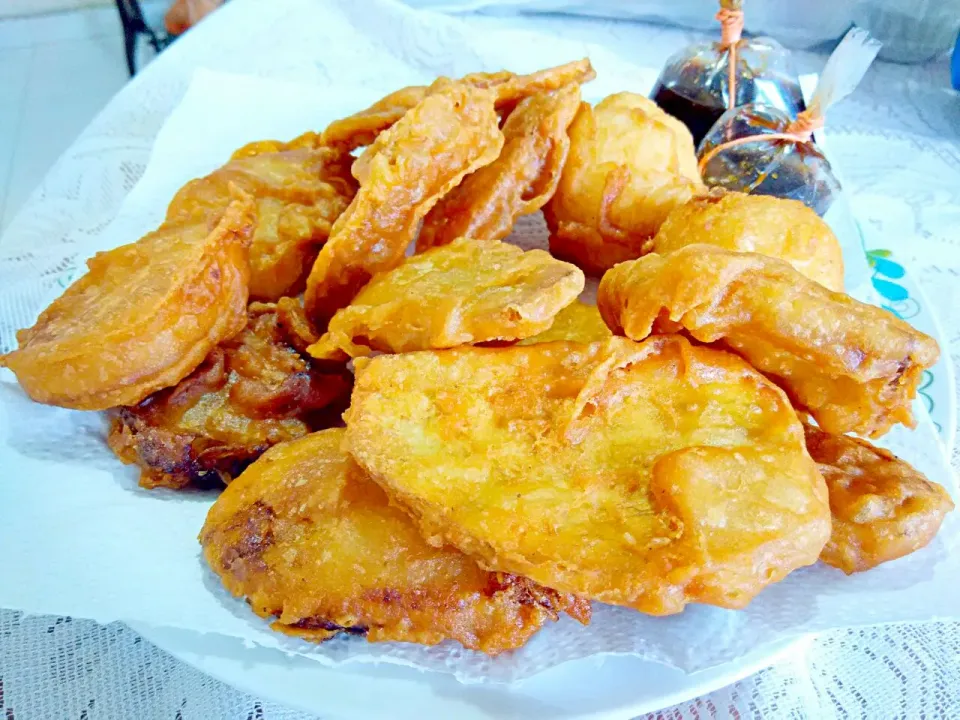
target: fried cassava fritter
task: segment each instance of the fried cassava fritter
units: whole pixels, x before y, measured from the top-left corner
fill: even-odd
[[[832,435],[810,425],[805,425],[807,450],[817,463],[827,485],[833,519],[831,537],[821,555],[823,561],[849,574],[868,570],[880,564],[905,556],[926,546],[937,533],[946,514],[955,508],[946,490],[891,453],[860,439],[841,435]]]
[[[350,173],[352,157],[329,148],[300,147],[295,141],[290,149],[283,144],[263,142],[241,148],[231,161],[207,176],[188,182],[175,196],[167,209],[166,223],[202,222],[221,213],[231,197],[231,186],[239,187],[255,198],[257,219],[250,249],[250,297],[255,300],[271,301],[301,292],[311,267],[334,222],[346,208],[356,192],[357,184]]]
[[[407,259],[395,269],[378,275],[364,287],[351,304],[334,315],[323,338],[308,350],[314,357],[331,360],[367,355],[373,351],[404,352],[502,340],[515,340],[533,335],[549,327],[560,310],[574,301],[585,285],[583,273],[573,265],[556,260],[543,250],[524,251],[517,247],[497,240],[481,243],[468,238],[462,238]]]
[[[418,252],[464,237],[480,240],[500,240],[511,232],[517,217],[539,211],[555,192],[569,149],[567,129],[578,109],[580,96],[579,85],[572,84],[554,92],[537,94],[522,100],[509,115],[503,127],[504,145],[497,159],[468,176],[435,205],[425,218],[417,241]]]
[[[434,548],[422,539],[415,525],[342,450],[343,430],[331,429],[273,447],[230,485],[211,508],[200,535],[205,558],[233,595],[245,597],[256,614],[273,620],[273,629],[319,642],[343,632],[363,635],[370,641],[402,641],[433,645],[448,638],[491,655],[522,646],[543,624],[565,611],[588,623],[589,603],[541,587],[525,578],[483,571],[472,559],[452,548]]]
[[[417,521],[425,537],[436,545],[448,542],[495,570],[520,574],[559,590],[653,614],[679,613],[689,601],[741,609],[764,587],[817,559],[830,533],[830,515],[825,484],[805,449],[802,426],[784,393],[734,354],[693,346],[684,338],[671,335],[637,343],[620,337],[589,345],[559,342],[511,348],[458,348],[357,360],[357,378],[347,421],[347,448],[360,465]]]
[[[419,222],[432,206],[466,175],[496,158],[503,144],[491,91],[453,84],[428,96],[371,145],[363,172],[359,172],[360,189],[348,208],[337,220],[309,275],[304,301],[306,314],[318,329],[324,329],[337,310],[348,305],[375,273],[393,269],[401,262],[416,233]]]
[[[248,248],[256,219],[253,199],[245,194],[229,204],[212,230],[207,223],[165,225],[134,243],[99,253],[87,262],[88,271],[42,312],[33,327],[18,331],[19,348],[0,358],[0,363],[12,370],[29,397],[38,402],[83,410],[103,410],[120,405],[134,405],[161,388],[173,386],[192,372],[219,343],[239,332],[245,326],[249,276]]]
[[[657,233],[643,248],[644,252],[653,252],[663,255],[688,245],[703,243],[741,252],[754,252],[785,260],[805,276],[836,292],[844,291],[844,267],[841,247],[831,228],[815,212],[799,201],[763,195],[751,195],[714,189],[710,193],[696,197],[675,209],[669,214]]]
[[[111,410],[112,423],[108,444],[123,461],[141,467],[141,486],[179,489],[190,485],[219,487],[229,482],[273,444],[305,436],[314,429],[331,425],[348,402],[352,376],[344,369],[318,369],[296,351],[278,322],[277,314],[266,306],[252,311],[247,329],[215,349],[195,372],[174,387],[157,392],[135,406]]]
[[[617,266],[604,275],[598,291],[598,306],[605,321],[614,332],[639,340],[653,333],[685,331],[702,343],[722,342],[782,386],[797,406],[808,411],[825,431],[836,434],[854,432],[869,436],[881,435],[897,422],[914,425],[911,406],[922,372],[936,362],[940,350],[935,340],[883,309],[830,290],[802,275],[787,262],[755,253],[740,253],[707,245],[689,245],[667,255],[652,254]]]
[[[468,74],[458,81],[440,77],[430,86],[410,86],[394,91],[363,111],[331,123],[322,134],[321,140],[323,144],[347,151],[373,143],[377,136],[401,119],[405,113],[418,104],[429,94],[451,83],[458,82],[480,89],[489,89],[494,92],[496,105],[499,110],[508,111],[525,98],[535,94],[548,92],[573,84],[581,84],[594,79],[595,73],[588,58],[539,71],[527,75],[518,75],[508,71]]]
[[[543,209],[550,231],[550,250],[557,257],[576,263],[587,272],[600,275],[614,264],[641,256],[643,243],[654,236],[669,213],[705,189],[698,173],[692,138],[686,127],[645,97],[631,93],[620,93],[607,97],[595,107],[583,103],[570,128],[570,150],[556,193]]]

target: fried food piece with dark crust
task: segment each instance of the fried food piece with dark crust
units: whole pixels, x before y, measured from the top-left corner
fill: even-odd
[[[414,524],[342,450],[343,430],[331,429],[273,447],[229,486],[211,508],[200,535],[206,560],[233,595],[245,597],[258,616],[274,619],[274,630],[319,642],[343,632],[365,636],[370,642],[401,641],[432,645],[449,638],[491,655],[522,646],[544,623],[565,611],[587,624],[590,613],[588,602],[543,588],[525,578],[483,571],[472,559],[452,548],[433,548],[422,539]]]
[[[831,537],[821,554],[821,560],[850,574],[868,570],[880,564],[906,556],[926,546],[937,533],[946,514],[954,509],[954,504],[946,490],[888,451],[857,438],[830,434],[810,425],[805,425],[807,448],[826,481],[833,520]]]
[[[585,285],[583,273],[575,266],[556,260],[543,250],[526,251],[498,240],[480,243],[469,238],[461,238],[451,243],[409,258],[392,271],[376,275],[360,292],[351,304],[334,315],[324,336],[307,350],[318,359],[334,360],[369,355],[373,351],[395,353],[528,337],[548,328],[560,310],[574,301]]]
[[[305,313],[318,330],[324,330],[336,311],[347,306],[375,273],[389,271],[401,263],[422,218],[442,196],[459,183],[464,176],[497,158],[503,143],[491,92],[464,85],[451,85],[427,97],[372,145],[366,172],[360,176],[361,187],[351,204],[336,222],[310,273],[304,298]]]
[[[590,343],[605,340],[612,337],[612,333],[603,320],[596,306],[575,301],[563,309],[556,315],[552,324],[549,328],[538,334],[520,341],[518,345],[529,345],[557,341],[566,341],[582,343]]]
[[[347,448],[360,465],[414,518],[431,544],[449,542],[491,569],[519,574],[559,590],[657,615],[680,612],[689,601],[742,609],[763,587],[816,560],[830,534],[830,517],[825,484],[805,449],[802,426],[784,393],[734,354],[691,345],[682,337],[657,337],[640,344],[620,337],[589,345],[559,342],[497,349],[469,347],[358,359],[357,378],[347,421]]]
[[[710,193],[692,199],[670,213],[655,236],[643,246],[643,253],[654,252],[663,255],[691,244],[707,244],[741,252],[754,252],[784,260],[807,277],[836,292],[844,291],[844,267],[841,247],[830,226],[812,210],[799,201],[763,195],[751,195],[714,188]]]
[[[331,123],[322,134],[322,143],[349,152],[359,147],[370,145],[380,133],[388,129],[403,117],[406,112],[418,104],[430,93],[452,83],[459,82],[480,89],[490,89],[495,92],[497,109],[504,111],[511,109],[518,101],[537,93],[549,92],[571,84],[581,84],[594,79],[595,73],[588,58],[524,75],[517,75],[508,71],[468,74],[458,81],[441,77],[430,86],[410,86],[391,93],[361,112]]]
[[[537,94],[522,100],[509,115],[502,129],[505,138],[504,145],[497,159],[468,176],[435,205],[425,218],[417,241],[418,252],[464,237],[480,240],[500,240],[510,233],[517,218],[540,210],[555,192],[569,149],[567,130],[579,106],[579,85],[573,84],[554,92]]]
[[[589,273],[600,275],[618,262],[639,257],[644,243],[655,235],[670,212],[706,189],[700,179],[692,138],[686,127],[647,98],[633,93],[620,93],[607,97],[595,107],[583,103],[570,128],[570,151],[556,192],[543,209],[550,232],[550,249],[555,256],[575,263]]]
[[[266,306],[251,311],[248,328],[213,351],[195,372],[175,387],[155,393],[136,406],[111,410],[112,425],[107,444],[124,461],[141,467],[140,486],[179,489],[192,485],[207,487],[228,483],[272,445],[306,435],[313,430],[334,424],[348,402],[352,378],[347,370],[319,369],[295,352],[279,324],[276,312]]]
[[[167,209],[166,223],[193,223],[206,221],[220,213],[230,200],[230,186],[239,187],[255,198],[258,218],[250,249],[250,298],[257,300],[273,301],[283,296],[301,293],[310,269],[337,218],[342,214],[356,193],[357,184],[350,172],[352,157],[329,148],[310,149],[293,140],[289,149],[282,144],[266,141],[257,144],[262,151],[255,153],[250,145],[241,149],[230,162],[206,176],[189,182],[175,196]],[[282,148],[274,152],[268,151],[271,146]]]
[[[87,264],[88,271],[42,312],[34,326],[17,332],[19,348],[0,358],[0,366],[11,368],[26,393],[35,401],[80,410],[104,410],[118,405],[135,404],[160,389],[174,385],[192,372],[219,343],[241,331],[245,325],[249,275],[248,248],[256,219],[253,199],[242,194],[225,209],[212,230],[206,222],[190,225],[164,226],[137,241],[94,256]]]
[[[799,408],[807,410],[824,430],[837,435],[850,432],[879,437],[897,422],[914,427],[911,405],[923,371],[935,364],[940,354],[936,341],[885,310],[832,291],[805,277],[785,261],[754,253],[739,253],[707,245],[690,245],[665,256],[651,254],[634,261],[622,263],[605,274],[598,290],[598,306],[606,323],[616,333],[639,340],[651,334],[685,331],[702,343],[722,342],[780,385]]]

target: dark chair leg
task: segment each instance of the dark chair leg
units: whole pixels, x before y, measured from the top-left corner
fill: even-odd
[[[157,53],[170,44],[171,38],[163,34],[159,34],[147,25],[143,17],[142,11],[138,0],[115,0],[120,18],[124,36],[124,45],[128,70],[131,77],[136,73],[136,48],[139,35],[144,34],[150,44]]]

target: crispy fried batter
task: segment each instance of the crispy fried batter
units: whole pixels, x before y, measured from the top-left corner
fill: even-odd
[[[809,411],[824,430],[836,434],[851,432],[878,437],[897,422],[914,425],[910,406],[923,370],[935,364],[940,352],[936,341],[885,310],[831,291],[805,277],[784,261],[753,253],[739,253],[707,245],[691,245],[664,256],[653,254],[615,267],[602,278],[598,294],[598,306],[605,321],[614,332],[639,340],[653,333],[687,332],[701,342],[722,341],[785,389],[796,405]]]
[[[574,262],[587,272],[601,274],[616,263],[641,256],[643,243],[655,234],[671,210],[705,190],[698,173],[692,137],[684,125],[663,111],[650,99],[631,93],[619,93],[608,97],[593,108],[583,103],[570,128],[570,151],[556,193],[543,210],[551,232],[550,249],[555,256]]]
[[[524,251],[517,247],[498,240],[483,243],[461,237],[451,243],[410,258],[394,270],[377,275],[357,296],[351,305],[337,312],[330,322],[328,332],[308,350],[315,358],[332,360],[369,355],[373,350],[395,353],[501,340],[514,340],[530,336],[548,328],[559,310],[574,301],[585,285],[583,273],[575,266],[556,260],[543,250]]]
[[[11,369],[28,395],[37,402],[84,410],[103,410],[114,406],[139,402],[156,390],[176,384],[194,370],[217,344],[241,331],[246,321],[249,272],[248,249],[255,220],[253,198],[243,195],[229,205],[212,231],[205,223],[162,227],[137,241],[97,255],[87,262],[88,272],[43,311],[33,327],[18,331],[19,348],[0,358],[0,365]]]
[[[448,638],[491,655],[522,646],[545,622],[566,611],[585,623],[589,621],[589,603],[543,588],[524,578],[485,572],[466,556],[452,548],[434,549],[422,539],[411,519],[390,503],[381,489],[341,450],[343,430],[331,429],[274,447],[230,485],[211,508],[200,536],[206,560],[235,596],[245,596],[257,615],[274,619],[273,629],[319,642],[342,632],[365,635],[369,641],[404,641],[432,645]]]
[[[450,242],[459,237],[468,237],[477,240],[495,240],[504,238],[510,233],[517,218],[540,210],[555,191],[570,147],[567,129],[578,109],[580,94],[578,85],[573,84],[552,93],[537,94],[523,100],[508,117],[503,127],[505,142],[499,157],[490,164],[469,175],[426,215],[417,243],[418,252]]]
[[[552,324],[548,329],[536,335],[520,341],[518,345],[527,345],[558,341],[566,341],[582,343],[590,343],[605,340],[613,335],[604,322],[596,306],[576,301],[562,310],[556,315]]]
[[[142,487],[182,488],[191,485],[207,486],[228,483],[270,446],[303,436],[317,428],[331,424],[347,404],[351,385],[350,374],[344,370],[323,372],[313,367],[290,346],[275,313],[266,307],[251,312],[248,328],[213,351],[195,372],[175,387],[155,393],[138,405],[111,410],[112,424],[108,444],[123,461],[140,466]]]
[[[828,488],[833,521],[832,535],[821,555],[821,560],[850,574],[868,570],[878,565],[910,554],[926,546],[937,533],[946,514],[955,508],[946,490],[889,452],[858,438],[828,434],[813,426],[805,425],[806,442],[809,453],[818,464]]]
[[[230,162],[207,176],[187,183],[176,195],[168,207],[166,219],[167,223],[202,222],[221,213],[230,199],[230,186],[235,185],[255,197],[258,219],[250,250],[250,298],[272,301],[282,296],[301,292],[310,269],[334,222],[346,208],[356,192],[357,184],[350,173],[352,157],[328,148],[310,149],[295,140],[287,145],[268,141],[241,148]],[[269,151],[274,145],[280,150]]]
[[[551,587],[654,614],[678,613],[690,601],[740,609],[763,588],[797,568],[815,562],[831,532],[825,484],[805,450],[802,428],[784,393],[739,358],[726,352],[692,346],[682,337],[659,337],[640,344],[619,337],[588,345],[561,342],[499,349],[469,347],[359,359],[351,408],[346,412],[348,450],[397,503],[409,510],[430,542],[448,541],[492,569],[521,574]]]
[[[741,252],[755,252],[785,260],[804,275],[833,291],[842,292],[844,288],[844,267],[841,247],[832,230],[815,212],[799,201],[768,196],[729,192],[717,188],[674,209],[668,216],[653,239],[644,244],[643,253],[654,252],[663,255],[688,245],[703,243]]]
[[[375,150],[356,197],[334,226],[329,240],[320,253],[308,279],[305,300],[305,312],[318,329],[324,329],[335,312],[348,304],[375,273],[390,270],[399,265],[415,235],[420,221],[436,202],[470,172],[494,160],[502,147],[503,136],[499,129],[491,92],[462,85],[451,85],[427,97],[371,146]]]
[[[536,93],[549,92],[571,84],[580,84],[591,81],[596,75],[588,59],[579,60],[526,75],[517,75],[508,71],[469,74],[458,81],[440,78],[430,86],[410,86],[391,93],[361,112],[334,122],[325,129],[322,135],[322,143],[349,152],[359,147],[371,144],[379,134],[392,126],[409,110],[421,102],[428,94],[454,82],[460,82],[479,89],[490,89],[495,92],[497,109],[508,110],[520,100]]]
[[[322,136],[316,132],[308,131],[289,141],[267,140],[255,141],[247,144],[236,150],[231,157],[231,161],[267,153],[273,153],[304,149],[315,150],[323,146]]]

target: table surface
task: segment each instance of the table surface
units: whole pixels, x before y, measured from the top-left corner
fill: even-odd
[[[364,59],[372,50],[416,62],[455,76],[465,59],[453,36],[435,29],[446,22],[402,8],[391,0],[376,0],[357,10],[351,0],[234,0],[170,48],[118,94],[57,163],[0,240],[4,255],[57,242],[71,242],[107,224],[144,170],[153,140],[165,118],[182,96],[196,67],[298,80],[383,88],[390,64],[374,66]],[[949,60],[917,67],[876,63],[853,96],[829,112],[831,144],[860,220],[883,232],[897,258],[909,267],[940,315],[949,347],[944,348],[960,377],[960,129],[960,96],[950,90]],[[303,719],[309,716],[239,692],[180,663],[120,624],[104,626],[71,618],[33,617],[0,609],[0,710],[5,718],[156,718]],[[960,622],[840,630],[817,637],[807,652],[730,687],[650,716],[662,718],[951,717],[960,712]],[[471,33],[500,29],[540,32],[543,43],[554,37],[597,45],[633,64],[656,67],[675,50],[701,36],[679,30],[613,21],[560,17],[465,17],[460,19]],[[342,13],[370,37],[370,47],[350,47],[322,41],[324,13]],[[795,54],[799,72],[817,72],[825,57],[805,52]],[[960,449],[955,449],[951,465],[960,469]]]

